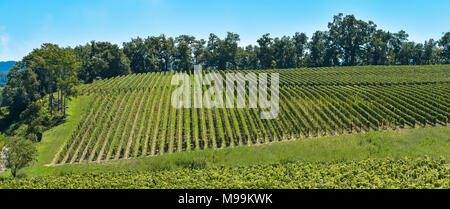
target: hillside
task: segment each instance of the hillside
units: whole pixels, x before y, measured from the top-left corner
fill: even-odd
[[[55,165],[99,162],[201,150],[256,145],[333,135],[343,135],[391,129],[423,127],[447,126],[449,117],[450,65],[439,65],[435,66],[396,66],[317,68],[255,71],[269,73],[276,72],[280,74],[280,112],[278,118],[271,120],[260,119],[259,114],[262,109],[236,108],[220,108],[206,109],[188,108],[176,109],[171,106],[171,94],[177,86],[170,84],[173,73],[158,73],[136,74],[98,81],[80,87],[81,94],[89,99],[88,107],[68,139],[61,139],[63,144],[54,156],[51,164]]]
[[[7,78],[7,73],[5,72],[0,72],[0,87],[3,87],[6,83],[8,79]]]
[[[16,61],[12,61],[2,62],[0,60],[0,87],[2,87],[6,84],[7,80],[7,74],[10,68],[14,66],[15,62]]]
[[[0,72],[8,72],[10,68],[12,68],[16,62],[14,61],[0,61]]]

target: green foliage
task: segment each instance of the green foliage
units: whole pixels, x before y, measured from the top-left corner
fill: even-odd
[[[167,71],[173,66],[169,65],[173,62],[174,57],[172,56],[175,52],[175,42],[173,38],[167,38],[163,35],[156,37],[150,37],[143,39],[139,37],[123,44],[123,51],[125,55],[129,58],[130,62],[130,66],[133,73],[141,73],[161,71]]]
[[[110,78],[116,76],[126,75],[131,73],[130,66],[130,62],[121,49],[117,45],[106,42],[97,42],[93,41],[83,46],[79,46],[74,49],[74,53],[77,55],[77,59],[82,63],[82,67],[79,73],[78,72],[78,77],[85,82],[89,83],[96,79],[106,78]]]
[[[450,32],[446,32],[444,36],[440,39],[439,44],[442,48],[441,55],[441,63],[450,64]]]
[[[175,38],[167,38],[163,35],[157,37],[137,38],[123,44],[124,52],[131,61],[131,72],[139,73],[172,70],[188,71],[192,69],[192,63],[199,64],[208,69],[217,69],[221,70],[232,69],[285,69],[303,67],[372,65],[413,65],[436,64],[449,64],[449,57],[448,32],[440,41],[428,40],[423,43],[416,43],[408,40],[408,34],[402,30],[396,33],[391,33],[378,28],[374,22],[359,20],[353,15],[337,14],[328,25],[328,31],[316,31],[308,43],[308,37],[303,33],[296,33],[292,36],[270,37],[270,34],[265,34],[257,40],[257,46],[250,45],[243,47],[238,46],[240,35],[228,32],[226,37],[222,39],[211,33],[207,41],[186,35],[182,35]]]
[[[193,165],[188,168],[177,170],[155,171],[129,171],[98,173],[69,174],[57,176],[38,177],[14,180],[6,179],[0,180],[0,188],[21,189],[113,189],[204,189],[208,188],[233,189],[368,189],[391,189],[395,188],[406,189],[450,189],[450,176],[449,163],[444,159],[435,159],[425,158],[411,159],[406,158],[398,160],[389,159],[381,160],[370,159],[358,161],[304,162],[291,162],[287,161],[281,164],[266,164],[243,167],[222,167],[202,169]]]
[[[28,165],[36,159],[37,155],[37,150],[33,143],[29,140],[20,137],[14,136],[16,137],[10,137],[6,140],[5,147],[3,150],[4,152],[6,163],[6,168],[9,168],[13,177],[16,177],[18,171]]]
[[[27,115],[32,115],[36,116],[39,111],[37,106],[44,106],[43,102],[34,103],[42,98],[46,97],[48,101],[46,105],[50,112],[50,116],[54,116],[58,112],[62,112],[63,118],[65,115],[65,100],[69,97],[74,96],[74,86],[78,83],[77,78],[77,73],[81,65],[78,61],[70,48],[61,48],[57,45],[45,43],[39,48],[34,50],[19,62],[15,64],[8,74],[8,82],[2,92],[4,104],[9,107],[9,114],[2,122],[8,124],[1,128],[10,127],[9,130],[14,129],[9,126],[14,123],[23,123],[19,118],[24,119],[29,118],[25,123],[31,126],[35,125],[39,126],[39,122],[32,124],[30,119]],[[58,92],[56,100],[54,92]],[[34,133],[41,132],[35,129]],[[23,110],[27,112],[22,114]]]
[[[18,116],[28,105],[37,100],[41,98],[41,93],[39,92],[40,86],[37,74],[30,68],[28,68],[19,71],[19,67],[16,65],[10,72],[10,78],[8,82],[2,91],[3,100],[3,104],[9,107],[10,114],[13,116]]]

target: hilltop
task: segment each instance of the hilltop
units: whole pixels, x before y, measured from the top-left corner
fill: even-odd
[[[10,68],[12,68],[16,62],[17,61],[0,61],[0,72],[8,72]]]

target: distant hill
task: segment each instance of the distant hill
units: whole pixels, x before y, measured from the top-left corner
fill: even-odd
[[[16,62],[14,61],[0,61],[0,72],[8,72],[10,68],[12,68]]]
[[[7,80],[7,75],[10,68],[13,67],[16,62],[14,61],[4,61],[6,62],[0,61],[0,87],[2,87],[6,84]]]
[[[4,87],[4,86],[7,82],[7,74],[9,73],[1,71],[0,72],[0,87]]]

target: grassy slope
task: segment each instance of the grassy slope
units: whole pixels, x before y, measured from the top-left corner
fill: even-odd
[[[43,133],[43,140],[38,144],[37,148],[39,153],[37,161],[34,165],[28,168],[23,169],[23,172],[30,176],[37,175],[43,173],[48,172],[49,168],[42,165],[49,164],[52,160],[55,155],[67,139],[68,139],[79,122],[81,118],[83,113],[86,112],[89,107],[87,103],[91,99],[85,96],[81,96],[69,101],[68,101],[67,120],[63,123]]]
[[[66,173],[91,172],[97,172],[123,170],[169,170],[190,167],[202,168],[220,166],[245,166],[255,164],[262,164],[295,161],[305,161],[309,162],[343,160],[358,160],[370,158],[381,159],[389,158],[396,159],[407,157],[413,158],[423,156],[429,156],[436,159],[440,157],[450,159],[450,127],[437,127],[433,128],[422,128],[407,130],[388,131],[349,135],[326,137],[266,145],[250,147],[227,148],[218,150],[207,150],[192,152],[177,153],[169,155],[115,161],[99,164],[81,164],[42,168],[25,170],[28,176],[52,175],[60,175]]]

